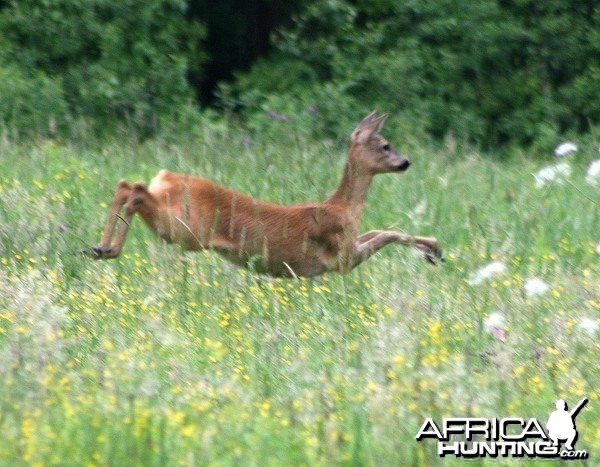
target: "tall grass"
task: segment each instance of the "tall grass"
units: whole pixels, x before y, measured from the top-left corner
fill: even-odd
[[[448,261],[432,268],[416,252],[390,245],[347,276],[332,274],[309,280],[270,279],[230,265],[211,252],[187,253],[157,241],[136,219],[120,259],[94,263],[77,252],[98,242],[114,187],[119,178],[148,181],[161,168],[198,174],[262,199],[286,204],[324,199],[338,184],[347,149],[337,143],[313,141],[281,121],[277,132],[248,134],[222,123],[207,123],[189,137],[166,137],[143,141],[125,135],[109,141],[80,143],[44,140],[14,144],[4,138],[0,152],[0,464],[147,465],[277,465],[281,464],[430,465],[441,463],[433,443],[416,442],[415,435],[425,417],[461,416],[547,418],[559,397],[573,403],[586,394],[592,401],[577,418],[580,437],[576,448],[588,450],[591,460],[600,456],[599,369],[600,271],[596,245],[600,240],[599,189],[584,182],[586,166],[596,155],[590,145],[569,161],[574,171],[566,183],[536,188],[532,174],[546,164],[521,155],[499,164],[472,149],[438,149],[383,132],[414,162],[407,174],[377,176],[368,199],[361,229],[387,228],[439,237]],[[494,260],[505,264],[505,271],[474,284],[474,273]],[[533,276],[550,285],[546,294],[528,297],[523,284]],[[491,326],[490,315],[503,318],[498,326]]]

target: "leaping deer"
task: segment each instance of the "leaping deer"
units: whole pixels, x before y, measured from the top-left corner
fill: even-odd
[[[386,119],[386,114],[377,117],[376,110],[365,117],[352,134],[350,150],[340,185],[334,193],[324,202],[283,206],[258,200],[202,178],[160,170],[147,188],[139,181],[132,185],[124,180],[118,182],[100,245],[92,247],[89,253],[96,259],[115,258],[120,254],[133,217],[137,212],[152,231],[167,242],[180,244],[187,250],[213,249],[233,263],[274,276],[314,276],[330,271],[348,273],[390,242],[421,249],[430,263],[442,257],[436,238],[409,235],[394,231],[373,230],[358,236],[359,224],[369,186],[374,175],[381,173],[402,172],[408,169],[411,161],[396,152],[378,132]],[[114,242],[111,243],[119,219],[121,221]]]

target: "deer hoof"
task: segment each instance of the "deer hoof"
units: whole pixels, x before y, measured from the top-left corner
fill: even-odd
[[[104,258],[107,252],[106,250],[99,246],[92,246],[92,247],[85,250],[81,251],[81,253],[96,260]]]
[[[443,256],[442,250],[438,248],[433,249],[431,248],[427,248],[425,249],[424,250],[424,254],[425,258],[429,263],[433,265],[437,265],[440,262],[445,262],[445,258]]]

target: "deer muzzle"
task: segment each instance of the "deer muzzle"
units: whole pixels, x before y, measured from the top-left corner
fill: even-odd
[[[400,162],[398,166],[396,167],[397,171],[401,171],[401,172],[405,171],[409,168],[410,164],[410,162],[408,159],[404,158],[400,161]]]

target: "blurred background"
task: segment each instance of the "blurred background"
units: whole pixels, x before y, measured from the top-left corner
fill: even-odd
[[[374,107],[396,114],[403,130],[440,139],[451,137],[494,148],[513,143],[520,145],[554,145],[559,136],[592,132],[600,114],[600,37],[598,1],[589,0],[283,0],[0,0],[0,126],[6,135],[74,136],[83,126],[101,134],[123,125],[148,135],[193,120],[195,114],[208,112],[244,124],[265,119],[305,121],[311,117],[310,131],[317,137],[337,136]]]

